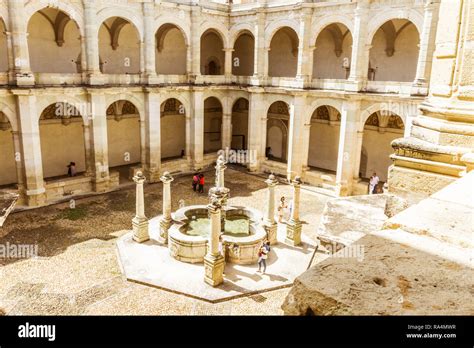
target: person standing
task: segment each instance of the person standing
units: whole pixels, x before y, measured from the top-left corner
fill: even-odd
[[[283,195],[280,199],[280,202],[277,210],[278,218],[278,223],[281,223],[282,221],[283,216],[284,212],[284,208],[285,210],[287,207],[286,201],[284,196]]]
[[[378,184],[380,180],[379,178],[376,174],[376,172],[375,171],[371,177],[370,176],[369,187],[369,194],[373,194],[377,193],[376,190]]]
[[[267,246],[265,242],[263,242],[259,249],[258,256],[258,271],[256,272],[261,272],[261,268],[263,264],[263,270],[262,274],[265,274],[266,270],[266,259],[268,258],[269,246],[269,244],[267,248]]]
[[[196,192],[198,184],[199,184],[199,178],[198,173],[195,173],[193,177],[192,185],[193,189],[193,191],[195,191]]]
[[[200,173],[202,174],[199,174],[199,193],[203,193],[204,191],[204,185],[205,183],[204,174]]]
[[[77,170],[76,172],[76,167],[75,162],[69,162],[71,163],[67,166],[68,168],[68,176],[71,177],[76,176]]]

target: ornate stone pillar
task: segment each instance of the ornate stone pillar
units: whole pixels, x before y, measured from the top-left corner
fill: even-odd
[[[97,16],[96,1],[84,1],[85,39],[86,44],[87,72],[88,80],[89,84],[101,84],[100,77],[100,69],[99,52],[98,27],[102,24],[97,22]]]
[[[132,219],[133,233],[133,240],[134,240],[140,243],[149,240],[148,224],[148,220],[145,215],[144,196],[143,185],[146,179],[141,171],[138,171],[133,179],[136,184],[136,216]]]
[[[163,244],[167,244],[168,240],[168,231],[170,226],[172,222],[171,213],[171,183],[174,179],[169,172],[165,172],[160,178],[163,183],[163,208],[162,206],[163,211],[162,216],[160,222],[160,240]]]
[[[231,111],[228,111],[224,113],[223,112],[221,129],[222,139],[222,149],[230,148],[231,146],[232,134],[232,115]]]
[[[144,36],[144,51],[145,67],[144,71],[148,84],[150,77],[156,76],[156,65],[155,61],[156,57],[155,38],[155,33],[153,32],[154,12],[154,2],[144,2],[143,5]]]
[[[233,65],[232,58],[232,52],[235,50],[232,48],[224,48],[225,55],[224,72],[225,77],[229,80],[228,82],[230,82],[230,79],[232,76],[232,63]]]
[[[263,79],[266,75],[267,68],[265,66],[266,57],[265,42],[265,30],[266,14],[264,9],[258,8],[256,16],[257,16],[255,27],[254,58],[254,79],[256,79],[255,83],[260,84],[259,80]]]
[[[428,85],[427,85],[429,77],[435,44],[436,23],[438,19],[437,11],[435,11],[436,7],[438,6],[439,0],[427,1],[424,8],[424,16],[422,33],[420,33],[420,38],[418,60],[415,80],[413,83],[412,94],[417,95],[421,94],[426,95],[428,91]]]
[[[214,287],[224,283],[223,275],[225,264],[224,258],[219,251],[219,237],[221,233],[221,212],[223,193],[221,189],[216,187],[210,190],[210,204],[207,206],[210,219],[210,233],[208,243],[208,251],[204,259],[205,277],[204,279],[206,283]]]
[[[249,88],[249,125],[253,125],[248,128],[248,150],[252,153],[250,157],[257,160],[248,164],[249,171],[258,171],[261,163],[265,158],[265,139],[261,135],[264,130],[262,129],[263,125],[262,117],[266,119],[266,112],[264,102],[263,88],[254,88]]]
[[[367,42],[372,38],[367,38],[367,25],[369,21],[369,7],[370,5],[368,0],[358,0],[355,12],[353,42],[351,60],[350,74],[345,86],[345,90],[357,92],[361,90],[367,83],[368,65],[370,42]]]
[[[278,181],[272,173],[265,182],[268,186],[267,195],[267,206],[266,213],[264,217],[263,225],[267,233],[267,238],[271,245],[277,244],[277,224],[274,218],[275,212],[275,188],[278,183]]]
[[[360,137],[358,131],[360,116],[360,112],[361,108],[360,101],[346,101],[343,105],[341,116],[338,153],[336,179],[336,193],[340,196],[347,196],[352,194],[352,189],[357,157],[360,158],[360,153],[358,154],[357,144]]]
[[[304,152],[303,148],[304,140],[304,123],[306,115],[306,94],[298,94],[294,96],[294,101],[290,108],[289,135],[288,161],[287,174],[289,180],[295,176],[301,176],[302,172],[303,162],[304,162],[303,157]]]
[[[298,246],[301,242],[301,235],[302,225],[299,219],[300,192],[301,180],[298,176],[292,181],[293,191],[293,207],[292,207],[290,220],[287,222],[286,231],[286,236],[285,243],[294,246]]]
[[[300,79],[303,83],[304,88],[309,84],[311,80],[313,60],[312,61],[311,35],[312,8],[304,8],[299,11],[301,11],[299,37],[298,57],[297,74],[297,79]]]
[[[161,99],[160,94],[152,89],[146,89],[144,94],[145,98],[145,104],[144,137],[145,141],[144,148],[143,164],[145,172],[150,182],[157,182],[160,180],[161,158],[161,114],[160,116]]]
[[[8,0],[8,6],[10,25],[11,39],[14,61],[13,74],[14,82],[19,86],[30,86],[35,84],[34,75],[31,73],[27,36],[27,21],[25,20],[24,5],[24,1],[12,0]]]
[[[193,116],[191,119],[191,151],[192,165],[194,170],[200,170],[202,165],[204,150],[204,109],[203,90],[194,90],[192,93],[192,101],[193,107],[191,111],[193,112]]]
[[[109,187],[110,175],[109,175],[108,152],[107,126],[106,105],[105,95],[94,90],[89,90],[89,109],[91,113],[88,117],[91,124],[91,160],[94,165],[93,178],[93,188],[95,192],[101,192],[106,191]]]
[[[26,193],[25,202],[28,206],[37,206],[44,205],[46,201],[46,192],[43,177],[43,170],[41,149],[40,140],[40,136],[36,96],[31,94],[30,90],[17,90],[12,93],[16,94],[17,110],[19,114],[19,124],[21,147],[24,153],[20,154],[24,171]]]

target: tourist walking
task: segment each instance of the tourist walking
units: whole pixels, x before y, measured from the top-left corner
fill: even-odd
[[[262,244],[259,249],[258,256],[258,268],[257,272],[261,272],[262,264],[263,266],[263,270],[262,274],[265,274],[266,270],[266,260],[268,257],[269,248],[269,242],[267,247],[267,242],[262,242]]]
[[[197,187],[199,183],[199,178],[198,173],[195,173],[193,177],[192,185],[193,189],[193,191],[196,191],[197,189]]]
[[[287,208],[287,204],[284,196],[283,195],[280,199],[280,202],[277,210],[278,218],[278,223],[281,223],[283,218],[284,210],[285,209]]]
[[[198,185],[199,189],[199,193],[203,193],[204,191],[204,187],[205,181],[204,174],[200,173],[202,174],[199,174],[199,183]]]
[[[370,177],[369,186],[369,195],[377,193],[376,189],[378,184],[380,180],[378,176],[377,176],[375,172],[374,172],[372,176]]]

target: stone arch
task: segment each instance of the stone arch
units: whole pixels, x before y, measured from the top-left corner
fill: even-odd
[[[419,51],[420,33],[413,22],[403,18],[399,19],[390,19],[382,24],[373,35],[370,42],[368,76],[368,80],[387,81],[412,82],[416,75]]]
[[[314,42],[315,48],[313,52],[312,73],[313,78],[324,79],[347,79],[350,71],[350,64],[352,57],[352,49],[353,39],[351,30],[344,23],[332,22],[320,30]]]
[[[400,112],[404,110],[403,109],[400,104],[390,102],[386,103],[377,103],[373,104],[364,110],[361,114],[359,125],[358,127],[359,131],[364,131],[364,126],[368,118],[373,114],[377,112],[389,112],[399,115],[405,125],[406,123],[407,117],[406,113]]]
[[[163,23],[155,32],[155,44],[156,66],[155,66],[157,74],[170,74],[181,75],[186,74],[187,54],[188,47],[186,34],[182,28],[172,23]]]
[[[235,42],[242,33],[247,32],[253,36],[254,37],[255,37],[254,28],[250,23],[237,23],[232,26],[229,31],[229,41],[231,45],[232,43],[232,48],[235,44]]]
[[[225,58],[225,54],[224,50],[226,46],[223,34],[219,31],[214,28],[210,28],[204,31],[200,37],[200,61],[201,65],[200,69],[202,75],[224,75]]]
[[[82,35],[81,30],[80,23],[70,17],[67,13],[56,7],[43,7],[29,17],[27,24],[28,37],[27,38],[30,61],[30,65],[33,72],[48,73],[75,73],[77,70],[77,57],[81,55],[83,45],[81,39]]]
[[[209,96],[204,98],[204,104],[203,102],[204,111],[204,145],[203,147],[204,153],[211,153],[220,150],[222,147],[222,126],[224,106],[223,102],[215,96]]]
[[[281,29],[286,27],[290,28],[297,34],[298,40],[299,41],[300,39],[298,35],[299,29],[299,24],[296,20],[286,19],[282,19],[274,22],[271,22],[265,30],[265,48],[269,48],[272,40],[276,33]]]
[[[305,123],[309,123],[313,114],[316,110],[318,107],[327,105],[332,107],[337,110],[340,114],[342,114],[341,109],[342,111],[342,100],[331,99],[327,98],[321,98],[323,99],[318,99],[311,103],[310,107],[308,109],[312,111],[306,115]]]
[[[200,29],[200,36],[198,37],[202,38],[205,33],[209,31],[213,31],[219,36],[222,41],[223,45],[223,49],[229,48],[229,36],[227,27],[222,23],[205,21],[201,26]]]
[[[289,133],[290,111],[291,104],[290,104],[280,99],[270,104],[266,113],[267,117],[266,128],[266,137],[265,154],[270,160],[274,160],[282,162],[286,162],[288,158],[288,153],[289,143],[288,145]]]
[[[128,101],[134,105],[137,109],[141,121],[145,120],[144,114],[145,116],[145,109],[143,100],[132,94],[128,93],[121,93],[117,95],[106,95],[106,100],[107,108],[112,104],[115,102],[122,100]]]
[[[84,110],[84,106],[88,103],[78,97],[64,94],[59,100],[56,96],[49,96],[45,98],[36,98],[37,110],[43,110],[47,107],[53,104],[57,104],[64,103],[72,105],[73,107],[77,109],[82,119],[84,125],[89,125],[89,118],[87,114],[87,110]],[[38,121],[42,113],[40,113],[36,116]]]
[[[37,12],[43,9],[49,8],[56,9],[63,12],[69,16],[76,24],[82,37],[85,36],[84,27],[84,19],[82,6],[78,6],[73,3],[59,0],[60,1],[52,1],[45,5],[45,1],[31,1],[26,4],[24,9],[25,17],[27,19],[26,24],[30,21],[32,16]]]
[[[108,163],[110,168],[114,167],[123,168],[136,165],[141,162],[141,122],[140,118],[143,117],[139,110],[139,106],[133,102],[133,98],[121,99],[117,96],[112,102],[108,101],[106,109],[107,127]],[[118,169],[121,181],[128,180],[128,170]]]
[[[85,116],[77,104],[75,105],[64,100],[57,102],[49,103],[44,107],[37,108],[41,111],[38,113],[39,133],[44,179],[67,175],[68,170],[66,166],[71,162],[75,162],[77,173],[81,173],[86,171],[86,147],[83,128]]]
[[[331,173],[335,173],[337,169],[337,164],[339,144],[341,114],[337,107],[336,103],[327,104],[319,103],[312,113],[307,123],[309,127],[308,154],[307,163],[310,168],[322,171],[326,171]]]
[[[272,77],[295,77],[297,73],[299,41],[297,31],[290,27],[286,26],[277,30],[274,34],[269,44],[268,57],[268,75]]]
[[[349,31],[352,36],[353,30],[353,20],[349,17],[344,15],[336,14],[334,15],[326,16],[315,21],[311,31],[311,37],[310,44],[315,45],[317,39],[321,32],[330,25],[333,24],[340,23],[344,25]]]
[[[231,106],[232,105],[231,119],[232,131],[231,148],[240,150],[241,149],[248,149],[248,139],[249,117],[249,102],[248,98],[244,97],[239,97],[232,100]]]
[[[6,117],[8,119],[13,131],[17,131],[19,130],[18,123],[16,115],[14,111],[11,107],[4,103],[0,102],[0,112],[4,114]]]
[[[134,22],[130,20],[130,16],[110,16],[101,21],[98,29],[99,55],[103,62],[102,69],[103,73],[116,74],[136,74],[140,72],[142,68],[141,60],[142,50],[141,44],[142,40],[142,35]]]
[[[183,25],[183,23],[184,22],[178,22],[175,17],[167,16],[162,16],[162,14],[160,14],[160,16],[155,18],[155,22],[153,26],[153,32],[156,33],[162,26],[166,25],[170,25],[176,27],[181,33],[184,39],[186,47],[190,45],[190,38],[191,36],[188,23],[184,23],[187,25]]]
[[[97,13],[97,23],[101,23],[100,24],[97,29],[100,30],[100,26],[107,20],[114,17],[122,18],[128,22],[134,27],[138,34],[139,41],[143,41],[143,20],[141,19],[141,15],[137,15],[136,13],[130,11],[130,8],[114,7],[108,7],[101,10]]]
[[[402,9],[398,11],[396,10],[390,10],[382,12],[376,15],[369,21],[368,26],[368,32],[367,36],[368,40],[368,43],[372,42],[373,38],[375,34],[382,25],[387,22],[394,19],[404,19],[413,23],[420,35],[422,33],[423,23],[423,15],[416,10],[412,9]]]
[[[241,29],[238,33],[233,43],[232,62],[232,74],[238,76],[249,76],[253,75],[254,71],[254,60],[255,38],[252,32],[246,29]]]
[[[161,155],[161,160],[170,160],[180,158],[186,155],[187,151],[186,146],[186,140],[187,136],[186,131],[186,110],[184,105],[176,98],[167,98],[160,104],[160,111]]]

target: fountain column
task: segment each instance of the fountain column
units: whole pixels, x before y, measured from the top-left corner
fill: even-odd
[[[271,245],[276,244],[277,242],[277,224],[274,218],[275,212],[275,186],[279,183],[275,176],[272,173],[265,182],[268,186],[267,195],[267,208],[263,223],[265,229],[267,233],[267,238]]]
[[[286,231],[286,236],[285,243],[295,246],[301,244],[301,236],[302,224],[299,218],[300,191],[301,183],[301,179],[298,175],[292,182],[293,190],[293,203],[290,220],[287,222]]]
[[[229,190],[225,188],[224,177],[224,172],[226,168],[225,163],[224,157],[225,156],[221,155],[217,159],[215,168],[216,170],[215,187],[223,189],[228,193]],[[222,201],[221,214],[221,232],[225,232],[225,222],[226,214],[225,207],[227,203],[227,194],[226,194]]]
[[[133,231],[133,240],[134,240],[140,243],[149,240],[148,224],[148,220],[145,215],[144,202],[144,194],[143,185],[146,179],[141,171],[137,171],[137,172],[133,179],[136,184],[136,216],[132,219]]]
[[[168,230],[171,225],[172,221],[171,214],[171,183],[174,179],[169,172],[164,172],[160,179],[163,183],[163,212],[162,217],[160,221],[160,240],[163,244],[167,244],[168,240]]]
[[[218,187],[210,189],[210,204],[207,205],[210,221],[210,233],[208,243],[208,250],[204,260],[205,275],[204,280],[206,283],[214,287],[224,283],[223,275],[225,264],[224,258],[219,251],[219,237],[221,233],[221,211],[223,200],[226,194],[225,191]]]

